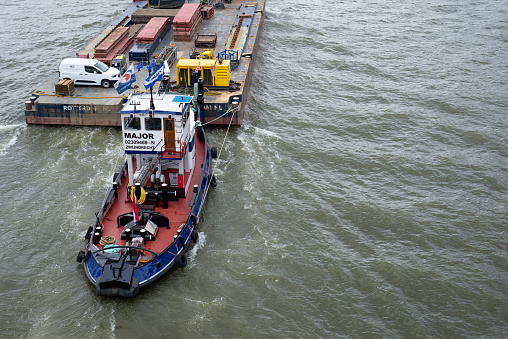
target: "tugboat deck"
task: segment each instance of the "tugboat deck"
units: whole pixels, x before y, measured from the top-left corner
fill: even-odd
[[[185,198],[181,198],[176,201],[168,201],[168,209],[162,209],[162,205],[160,201],[157,205],[141,205],[142,211],[145,207],[148,210],[158,212],[168,216],[170,228],[159,227],[157,237],[159,239],[167,239],[167,241],[147,241],[143,247],[147,249],[159,253],[172,243],[179,227],[187,221],[191,208],[190,204],[192,197],[192,186],[200,184],[200,175],[191,176],[192,172],[186,172],[184,180],[186,183],[190,178],[188,193]],[[123,246],[126,245],[126,241],[121,239],[121,234],[124,227],[117,227],[117,223],[116,216],[126,213],[133,212],[133,206],[132,202],[128,196],[128,177],[126,176],[121,179],[121,184],[118,189],[118,193],[119,199],[116,199],[110,208],[107,215],[103,220],[103,236],[114,236],[117,240],[117,245]],[[204,159],[204,148],[200,145],[202,141],[197,141],[196,150],[196,160],[200,159]],[[150,253],[146,252],[147,256],[151,257]],[[199,167],[196,171],[200,171]],[[108,217],[115,216],[115,218]]]

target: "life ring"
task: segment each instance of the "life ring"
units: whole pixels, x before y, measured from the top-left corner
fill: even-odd
[[[141,187],[141,192],[140,197],[137,202],[142,205],[146,198],[146,193],[143,187]],[[130,197],[132,201],[134,201],[134,197],[135,187],[131,187],[131,192]]]

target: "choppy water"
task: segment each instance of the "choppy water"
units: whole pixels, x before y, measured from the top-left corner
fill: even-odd
[[[59,61],[79,50],[128,5],[129,1],[28,1],[2,3],[0,44],[0,155],[1,197],[0,238],[0,337],[51,338],[203,337],[376,338],[447,338],[508,337],[508,264],[506,228],[508,224],[508,98],[508,1],[346,1],[334,2],[293,0],[268,2],[266,22],[244,126],[231,130],[217,167],[218,186],[210,195],[200,228],[200,244],[192,250],[187,268],[174,271],[130,300],[97,298],[74,258],[83,245],[82,235],[94,218],[114,172],[123,160],[119,130],[110,128],[26,126],[22,105],[33,89],[58,67]],[[226,128],[208,129],[209,140],[217,146],[221,144]]]

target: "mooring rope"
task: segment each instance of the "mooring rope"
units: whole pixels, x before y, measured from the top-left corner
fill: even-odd
[[[235,114],[238,109],[238,107],[234,108],[231,108],[229,109],[224,113],[220,116],[208,122],[200,124],[203,126],[211,123],[219,119],[220,118],[224,117],[225,115],[230,113],[233,112],[232,117],[230,124],[231,126],[232,120]],[[228,128],[229,130],[229,127]]]
[[[233,119],[238,110],[238,107],[234,108],[230,108],[227,112],[222,115],[224,115],[232,111],[232,115],[227,129],[221,146],[215,162],[212,167],[210,178],[207,183],[207,191],[209,187],[212,179],[214,175],[214,172],[223,149],[227,138],[228,133],[232,124]],[[207,123],[209,123],[213,121],[217,119],[215,119]]]

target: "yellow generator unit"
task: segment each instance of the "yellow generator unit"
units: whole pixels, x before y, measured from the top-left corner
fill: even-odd
[[[203,86],[210,88],[216,88],[220,87],[225,88],[229,87],[231,69],[230,64],[230,60],[224,60],[220,61],[216,59],[180,59],[176,65],[177,71],[177,87],[193,86],[199,78],[203,78]]]

